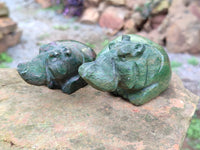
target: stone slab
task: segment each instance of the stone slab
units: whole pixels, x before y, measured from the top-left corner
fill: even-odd
[[[7,50],[8,46],[5,44],[6,42],[5,38],[1,39],[0,37],[0,53],[5,52]],[[1,34],[1,33],[0,32],[0,34]]]
[[[0,53],[4,52],[9,48],[7,47],[11,47],[19,43],[21,39],[22,31],[18,29],[17,30],[11,33],[5,35],[3,36],[0,32]]]
[[[6,3],[0,2],[0,17],[5,17],[9,15],[9,12],[8,7],[4,4]]]
[[[22,32],[22,30],[17,29],[17,30],[4,36],[5,40],[5,43],[3,44],[5,44],[9,47],[11,47],[19,43],[21,38]]]
[[[1,18],[0,19],[0,32],[4,34],[7,34],[12,32],[16,30],[17,26],[17,25],[11,18],[3,17]]]
[[[46,87],[29,85],[22,80],[15,69],[0,69],[0,147],[12,149],[54,149],[77,150],[180,150],[183,141],[191,118],[194,113],[199,98],[184,88],[180,79],[173,73],[172,80],[168,89],[158,97],[143,106],[137,107],[126,101],[118,97],[114,97],[108,93],[98,91],[90,86],[85,87],[70,95],[65,94],[58,90],[51,90]]]

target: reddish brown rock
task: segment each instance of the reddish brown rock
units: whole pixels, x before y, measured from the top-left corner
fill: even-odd
[[[170,18],[174,18],[173,17],[180,14],[186,10],[186,6],[184,5],[183,0],[173,0],[171,6],[170,5],[168,12],[169,10],[168,16],[170,16]]]
[[[70,95],[65,94],[58,90],[52,90],[42,86],[35,86],[27,84],[21,79],[16,70],[10,69],[0,69],[0,146],[1,148],[10,150],[19,149],[61,149],[84,150],[96,149],[117,150],[180,150],[183,141],[191,118],[194,113],[199,98],[184,88],[180,79],[174,73],[169,88],[159,96],[141,107],[137,107],[119,97],[115,97],[108,93],[99,91],[89,86],[85,87]]]
[[[52,1],[50,0],[35,0],[36,2],[40,4],[43,8],[47,8],[52,6]]]
[[[153,29],[151,25],[151,21],[150,20],[146,20],[148,21],[144,24],[143,29],[145,32],[149,32]]]
[[[140,7],[144,5],[146,1],[142,0],[125,0],[125,3],[126,7],[127,7],[134,10],[135,8]]]
[[[130,34],[136,33],[137,31],[135,23],[133,19],[129,19],[125,21],[124,27],[125,33]]]
[[[102,14],[100,18],[99,23],[101,27],[110,28],[115,30],[119,30],[123,27],[125,18],[127,18],[129,14],[129,11],[124,8],[109,6],[111,7],[106,8],[104,12]]]
[[[191,3],[196,2],[199,4],[200,4],[200,1],[198,0],[182,0],[185,6],[189,6]]]
[[[158,14],[162,13],[167,12],[170,6],[170,1],[169,0],[165,0],[159,1],[161,0],[157,0],[153,2],[159,2],[157,6],[153,8],[152,13],[152,14],[156,15],[154,14]]]
[[[81,22],[90,24],[94,24],[98,22],[99,17],[99,13],[97,9],[98,8],[90,7],[92,8],[87,8],[84,12],[81,18]]]
[[[5,4],[5,3],[0,2],[0,17],[7,17],[9,15],[9,11],[6,5]]]
[[[107,0],[107,2],[109,2],[114,5],[118,6],[121,5],[125,5],[125,0]]]
[[[19,43],[21,38],[22,32],[23,31],[17,30],[13,32],[3,36],[2,37],[0,33],[0,53],[1,53],[7,50],[9,46],[10,47],[11,47]]]
[[[115,36],[119,31],[120,30],[107,29],[104,31],[106,34],[106,35],[111,36]]]
[[[126,0],[125,3],[127,7],[134,10],[135,0]]]
[[[100,3],[98,7],[98,11],[102,13],[108,6],[108,3],[104,1]]]
[[[3,35],[4,34],[0,33],[0,40],[3,39]]]
[[[174,52],[177,53],[182,52],[199,53],[200,51],[200,23],[198,19],[195,16],[188,12],[186,12],[183,14],[173,22],[171,22],[169,27],[168,27],[166,32],[167,48],[170,52]]]
[[[165,18],[167,16],[162,14],[161,15],[157,15],[151,18],[150,20],[152,29],[154,29],[158,28]]]
[[[183,13],[187,11],[187,9],[183,2],[183,0],[173,0],[171,5],[168,10],[168,14],[167,15],[162,22],[162,24],[160,24],[159,29],[158,27],[159,32],[165,33],[167,29],[171,24],[172,23],[182,16]]]
[[[89,7],[94,6],[98,6],[99,4],[102,0],[84,0],[84,5],[86,8]]]
[[[142,25],[145,19],[143,16],[142,18],[142,16],[139,12],[135,12],[134,14],[133,12],[132,18],[134,21],[136,25],[136,26],[140,27],[141,25],[141,23]]]
[[[198,2],[193,2],[189,7],[190,13],[191,11],[193,15],[195,15],[200,21],[200,2],[196,3]]]
[[[169,12],[167,16],[163,21],[161,25],[158,27],[158,31],[161,33],[165,34],[166,36],[167,49],[171,52],[179,53],[180,52],[199,53],[200,51],[200,21],[198,18],[198,9],[195,7],[198,6],[198,3],[196,3],[196,6],[193,3],[193,1],[189,2],[192,4],[188,7],[183,1],[184,0],[175,0],[177,1],[172,1],[172,4],[170,8],[169,7]]]
[[[164,46],[165,42],[164,44],[165,34],[161,33],[157,30],[152,30],[152,31],[148,33],[143,31],[141,32],[136,33],[141,36],[145,37],[151,40],[160,45]]]
[[[0,19],[0,32],[4,34],[7,34],[12,32],[16,30],[17,25],[12,19],[5,17],[1,18]]]
[[[8,45],[6,46],[11,47],[19,43],[21,38],[22,32],[21,30],[17,30],[4,36],[5,41],[5,45]]]
[[[5,39],[1,39],[0,42],[0,53],[5,52],[6,51],[8,47],[5,43]]]

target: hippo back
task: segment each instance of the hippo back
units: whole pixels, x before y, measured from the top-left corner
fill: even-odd
[[[76,53],[77,56],[81,58],[80,59],[84,58],[83,62],[88,62],[93,61],[96,57],[96,55],[93,49],[92,49],[86,45],[80,42],[72,40],[60,40],[58,41],[52,42],[48,44],[46,44],[40,47],[39,52],[40,54],[46,52],[50,51],[55,50],[56,46],[59,50],[60,47],[64,47],[69,48]]]

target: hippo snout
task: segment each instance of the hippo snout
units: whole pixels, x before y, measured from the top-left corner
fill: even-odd
[[[85,63],[80,66],[78,70],[81,77],[87,79],[91,76],[92,76],[93,72],[94,74],[95,67],[93,62],[88,62],[90,63]]]
[[[18,72],[21,77],[28,83],[36,85],[44,85],[46,81],[45,78],[46,80],[46,76],[43,71],[40,71],[44,69],[40,67],[42,66],[41,64],[38,68],[38,66],[34,66],[33,63],[29,62],[25,62],[27,63],[22,63],[18,64],[17,69]]]
[[[115,70],[112,70],[112,66],[110,65],[104,66],[104,64],[99,65],[95,63],[95,61],[93,62],[85,63],[80,66],[79,69],[79,73],[82,78],[89,84],[93,87],[102,91],[106,91],[111,92],[115,90],[116,90],[118,83],[118,78],[119,77],[115,76]]]
[[[24,77],[28,71],[28,70],[25,63],[20,63],[17,67],[17,71],[18,71],[20,75]]]

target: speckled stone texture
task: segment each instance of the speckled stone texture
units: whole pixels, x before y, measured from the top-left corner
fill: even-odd
[[[118,97],[114,97],[108,93],[98,91],[89,86],[81,89],[70,95],[65,94],[58,90],[51,90],[46,87],[29,85],[23,81],[14,69],[0,69],[0,149],[49,149],[80,150],[179,150],[185,137],[186,131],[189,125],[189,121],[194,113],[199,98],[184,88],[180,79],[174,73],[172,77],[171,83],[168,89],[158,97],[143,106],[137,107],[126,101]]]

